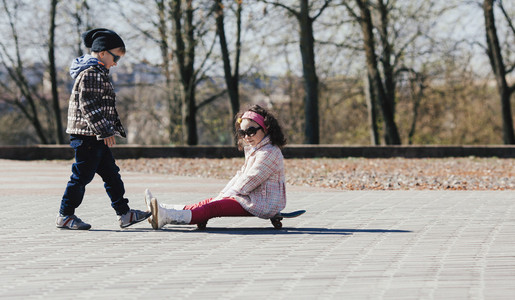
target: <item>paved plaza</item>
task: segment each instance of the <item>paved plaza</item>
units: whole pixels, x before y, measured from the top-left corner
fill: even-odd
[[[283,230],[275,230],[269,221],[252,217],[214,219],[209,222],[207,230],[201,231],[194,226],[169,226],[155,232],[146,221],[121,230],[98,175],[87,188],[86,197],[76,213],[93,227],[88,231],[57,230],[54,222],[65,186],[70,174],[70,166],[52,162],[0,160],[0,299],[374,299],[515,299],[515,191],[344,191],[288,186],[288,203],[286,211],[306,209],[307,213],[298,218],[283,220]],[[144,209],[143,192],[148,187],[158,199],[166,203],[189,204],[216,195],[226,182],[220,180],[125,172],[121,171],[131,208]]]

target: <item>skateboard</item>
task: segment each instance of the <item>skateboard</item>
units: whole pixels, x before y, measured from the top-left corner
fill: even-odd
[[[282,227],[282,222],[283,218],[294,218],[299,216],[305,213],[307,211],[305,210],[296,210],[298,211],[288,212],[280,212],[271,218],[270,219],[271,222],[275,229],[281,229]],[[202,230],[207,228],[207,220],[206,222],[197,224],[197,228]]]
[[[299,216],[305,213],[307,211],[305,210],[296,210],[298,211],[288,212],[290,213],[280,212],[270,219],[271,222],[275,229],[281,229],[282,227],[282,222],[281,222],[283,218],[294,218]]]

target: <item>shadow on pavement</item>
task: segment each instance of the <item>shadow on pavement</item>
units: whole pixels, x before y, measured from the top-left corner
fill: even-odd
[[[294,234],[299,235],[303,234],[316,235],[350,235],[356,233],[410,233],[413,231],[401,230],[375,229],[341,229],[319,228],[291,228],[285,227],[281,229],[251,227],[253,228],[245,227],[236,228],[220,227],[211,227],[201,230],[191,226],[186,227],[184,226],[169,226],[158,230],[154,230],[151,228],[138,228],[116,229],[112,230],[108,229],[90,229],[89,232],[111,232],[132,233],[151,232],[174,233],[186,233],[184,232],[195,233],[226,234],[231,235],[290,235]]]
[[[291,228],[285,227],[279,230],[271,228],[237,228],[215,227],[209,227],[203,230],[199,230],[194,228],[186,229],[183,227],[165,227],[160,231],[167,232],[184,232],[201,233],[224,234],[251,235],[285,235],[298,234],[321,235],[350,235],[356,233],[409,233],[412,231],[400,230],[372,229],[340,229],[318,228]]]

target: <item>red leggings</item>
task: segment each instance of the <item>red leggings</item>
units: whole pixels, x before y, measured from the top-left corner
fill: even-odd
[[[231,198],[224,198],[213,202],[213,198],[209,198],[196,204],[188,205],[184,207],[184,210],[191,210],[192,216],[190,224],[197,224],[206,222],[210,219],[216,217],[241,216],[253,216],[243,208],[235,199]]]

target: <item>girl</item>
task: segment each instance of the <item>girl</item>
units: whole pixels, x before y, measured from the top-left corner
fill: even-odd
[[[245,156],[245,161],[243,166],[229,182],[217,197],[208,199],[193,205],[176,206],[159,203],[152,195],[148,189],[145,192],[145,200],[153,215],[149,219],[153,229],[158,229],[167,224],[200,224],[205,226],[208,220],[215,217],[234,216],[255,216],[266,219],[272,217],[281,211],[286,205],[285,180],[283,158],[281,149],[286,143],[282,130],[274,116],[262,107],[255,105],[245,112],[237,115],[237,120],[235,125],[239,150],[244,150]]]

